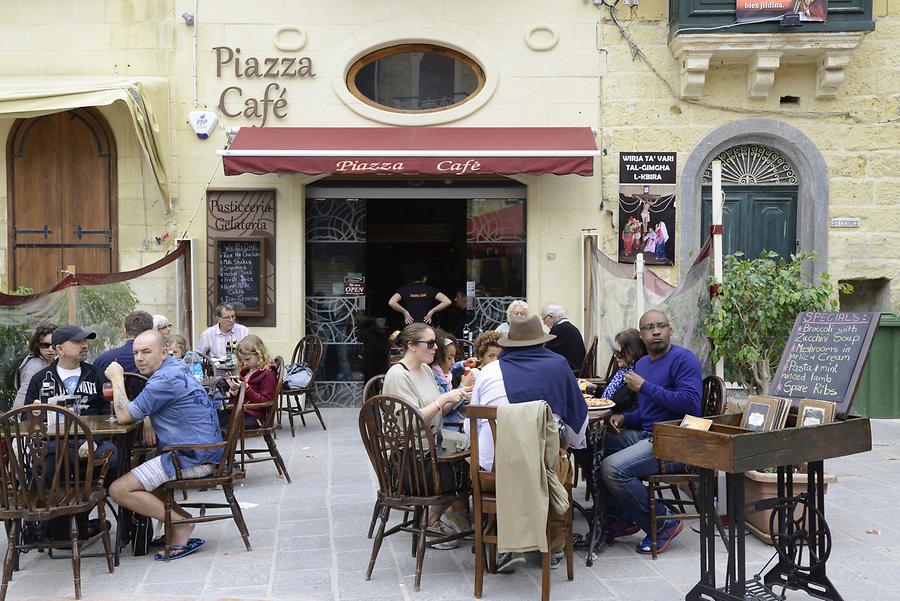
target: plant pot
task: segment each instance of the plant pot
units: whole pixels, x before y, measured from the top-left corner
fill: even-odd
[[[749,531],[755,536],[770,546],[772,542],[769,532],[769,522],[772,510],[750,511],[757,501],[778,497],[777,484],[777,473],[766,473],[753,470],[745,473],[745,498],[748,511],[746,518],[746,524]],[[793,478],[794,490],[795,494],[806,491],[807,483],[807,473],[794,473]],[[828,485],[837,481],[837,474],[825,473],[823,478],[824,484],[824,492],[827,493]],[[803,507],[798,507],[795,511],[795,516],[799,517]]]

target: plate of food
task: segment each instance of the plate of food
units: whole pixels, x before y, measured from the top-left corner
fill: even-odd
[[[588,410],[606,410],[614,408],[616,404],[612,401],[608,399],[597,397],[585,396],[585,400],[588,406]]]

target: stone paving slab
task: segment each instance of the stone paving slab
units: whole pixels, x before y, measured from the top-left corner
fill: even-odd
[[[282,430],[277,442],[292,475],[292,485],[277,477],[272,464],[252,465],[247,478],[236,492],[252,535],[253,552],[246,552],[236,528],[230,521],[199,525],[195,533],[208,541],[203,549],[189,557],[168,564],[124,553],[121,565],[110,575],[101,557],[82,560],[83,598],[88,601],[200,600],[393,601],[457,601],[473,599],[474,558],[468,541],[451,551],[427,551],[420,593],[413,592],[414,568],[409,535],[398,534],[385,541],[370,582],[364,579],[372,542],[365,537],[377,486],[358,436],[356,410],[326,409],[327,432],[314,423],[298,428],[296,438]],[[827,461],[825,470],[836,473],[840,480],[829,488],[825,509],[835,542],[828,573],[846,601],[900,600],[900,531],[895,504],[900,495],[900,421],[873,421],[874,447],[870,453]],[[699,576],[699,536],[688,527],[656,562],[633,551],[638,535],[604,550],[591,569],[585,566],[583,553],[576,552],[575,581],[567,582],[564,567],[552,573],[551,598],[557,601],[672,601],[684,598]],[[7,598],[13,600],[74,599],[70,562],[33,552],[22,556],[21,570],[13,575]],[[485,575],[483,599],[487,601],[525,601],[540,598],[540,562],[536,554],[514,575]],[[747,540],[747,569],[750,576],[772,558],[773,550],[750,536]],[[219,501],[222,492],[210,491],[197,496]],[[585,533],[588,527],[576,513],[576,531]],[[788,592],[788,600],[808,598],[804,593]],[[719,567],[724,566],[724,549],[717,548]],[[574,494],[583,498],[583,487]]]

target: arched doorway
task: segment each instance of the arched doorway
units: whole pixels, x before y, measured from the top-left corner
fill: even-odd
[[[752,118],[732,122],[716,128],[700,140],[688,156],[682,169],[679,187],[679,252],[682,275],[687,271],[701,246],[708,230],[702,231],[703,195],[703,175],[714,158],[729,149],[744,145],[758,145],[775,151],[793,167],[796,180],[796,238],[799,250],[815,252],[817,256],[810,275],[817,277],[827,270],[829,182],[828,168],[823,156],[814,143],[800,130],[786,123],[772,119]]]
[[[13,127],[7,142],[9,253],[9,289],[25,286],[36,291],[50,287],[61,278],[61,270],[73,264],[78,272],[111,272],[117,269],[116,202],[116,150],[114,138],[106,121],[94,108],[80,108],[43,116],[18,120]]]
[[[797,237],[797,199],[798,191],[796,171],[790,161],[774,149],[759,144],[742,144],[725,150],[714,157],[722,162],[722,178],[724,202],[723,211],[724,232],[723,251],[726,255],[741,251],[747,258],[754,258],[764,251],[773,251],[786,258],[796,251],[799,245]],[[712,211],[711,164],[703,173],[701,233],[708,232]]]

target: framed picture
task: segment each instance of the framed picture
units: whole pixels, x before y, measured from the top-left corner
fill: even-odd
[[[796,425],[798,427],[816,426],[833,422],[836,410],[836,404],[832,402],[814,399],[802,399],[799,404]]]
[[[750,395],[745,409],[744,410],[740,427],[750,430],[760,432],[768,431],[772,429],[778,414],[780,400],[776,398]]]

